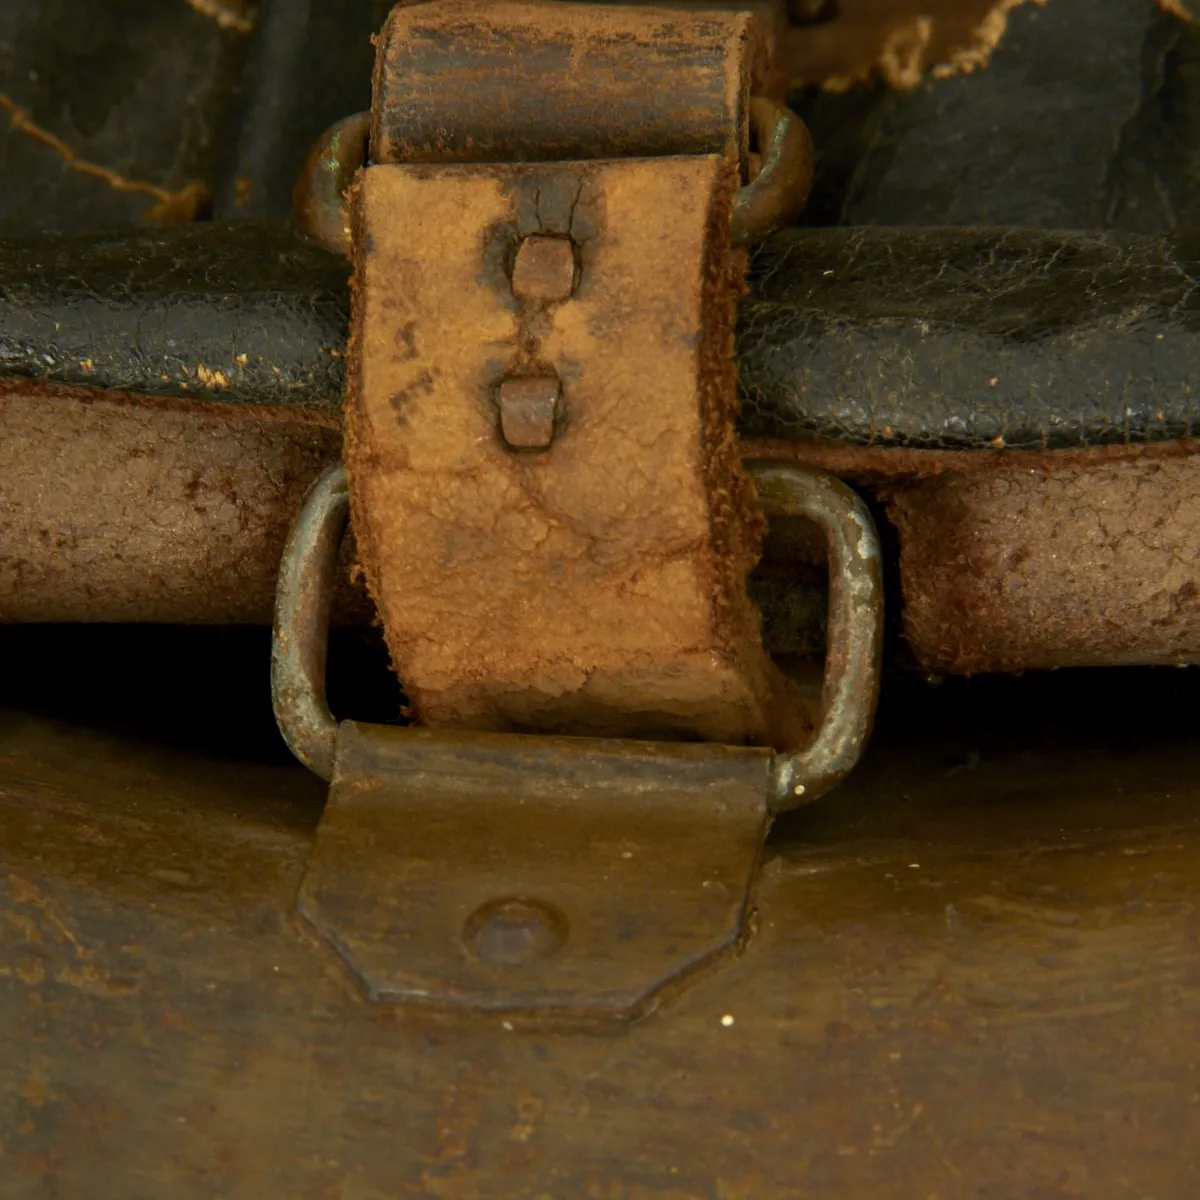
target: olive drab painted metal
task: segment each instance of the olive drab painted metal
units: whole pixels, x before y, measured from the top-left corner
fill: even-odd
[[[747,244],[787,222],[804,203],[813,167],[808,130],[771,95],[770,36],[754,13],[503,0],[485,9],[457,0],[394,9],[379,43],[369,165],[362,169],[365,116],[348,119],[315,147],[296,190],[302,224],[329,247],[350,251],[356,272],[346,407],[345,461],[313,484],[287,544],[277,606],[272,694],[284,740],[332,788],[298,900],[298,912],[343,962],[367,999],[492,1012],[540,1022],[631,1021],[745,939],[760,851],[772,814],[816,798],[853,768],[870,731],[878,684],[883,599],[878,538],[863,502],[834,479],[785,465],[742,467],[737,445],[733,328]],[[814,521],[827,537],[832,585],[823,709],[814,723],[766,652],[744,579],[760,553],[765,514]],[[337,550],[349,506],[361,565],[418,728],[337,725],[324,699],[325,644]]]
[[[768,819],[766,800],[772,756],[764,749],[364,726],[345,721],[340,730],[332,788],[299,897],[299,912],[340,955],[368,998],[499,1013],[573,1025],[634,1019],[653,1008],[665,989],[734,951],[741,937]],[[673,867],[664,872],[660,856],[669,845]]]

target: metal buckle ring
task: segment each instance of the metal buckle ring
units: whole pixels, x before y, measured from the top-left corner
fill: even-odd
[[[348,522],[349,498],[345,468],[338,462],[327,468],[309,487],[286,540],[277,583],[271,666],[272,701],[277,723],[286,744],[299,761],[326,781],[332,779],[339,724],[329,710],[326,694],[327,642],[339,548]]]
[[[803,120],[788,108],[765,98],[755,97],[749,101],[750,124],[755,135],[761,165],[757,176],[735,193],[731,217],[731,236],[736,245],[747,245],[755,243],[788,226],[804,209],[812,186],[814,167],[814,149],[811,135]]]
[[[762,462],[746,464],[767,515],[808,518],[823,530],[828,546],[830,594],[821,724],[811,743],[803,749],[778,753],[774,759],[769,807],[775,814],[813,800],[844,778],[858,761],[869,737],[878,696],[883,634],[883,595],[880,545],[874,523],[860,497],[832,476],[786,464]],[[348,520],[348,492],[344,468],[338,463],[328,468],[310,487],[286,542],[279,575],[272,652],[272,695],[275,714],[283,738],[295,756],[321,778],[332,778],[339,724],[328,709],[325,687],[327,638],[338,550]]]
[[[352,234],[346,194],[357,173],[367,162],[369,151],[371,112],[360,112],[340,120],[326,130],[311,148],[297,177],[293,193],[293,217],[300,230],[330,251],[350,256],[352,249]]]
[[[731,215],[731,236],[736,245],[754,244],[790,224],[805,207],[813,181],[814,149],[810,132],[801,118],[782,105],[756,96],[749,101],[749,119],[759,150],[760,169],[755,177],[735,193]],[[293,216],[300,229],[327,249],[349,256],[353,247],[346,193],[360,168],[368,162],[371,114],[363,111],[338,121],[322,134],[310,150],[296,180],[293,197]]]
[[[878,698],[883,642],[883,594],[881,549],[875,525],[862,499],[834,476],[778,462],[746,463],[767,516],[801,517],[815,523],[825,534],[829,565],[829,595],[821,725],[807,748],[778,754],[773,765],[770,807],[775,814],[808,802],[839,783],[859,761],[871,731]]]

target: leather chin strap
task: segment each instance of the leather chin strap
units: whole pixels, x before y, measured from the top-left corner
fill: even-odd
[[[465,728],[701,739],[733,744],[774,742],[780,681],[760,642],[760,620],[743,584],[759,553],[763,523],[738,457],[733,329],[746,256],[731,243],[731,211],[748,162],[748,107],[765,46],[751,14],[535,3],[441,3],[395,9],[381,41],[374,111],[374,164],[361,173],[351,199],[355,276],[344,451],[359,553],[397,671],[422,723]]]

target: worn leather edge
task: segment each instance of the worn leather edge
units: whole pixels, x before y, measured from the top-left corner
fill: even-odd
[[[477,728],[530,727],[597,733],[657,729],[660,736],[699,736],[735,742],[768,739],[772,670],[757,640],[759,616],[743,591],[761,525],[734,445],[732,339],[736,270],[729,265],[728,206],[736,179],[723,157],[646,158],[594,164],[367,168],[353,197],[358,252],[347,414],[347,463],[364,567],[383,616],[395,665],[416,708],[428,720]],[[539,370],[561,372],[565,423],[547,452],[516,456],[497,435],[493,388],[532,354]],[[576,295],[543,313],[515,302],[503,263],[487,247],[516,244],[524,231],[563,236],[568,230],[578,246],[583,280]],[[390,225],[404,211],[421,212],[420,248],[407,246]],[[424,215],[432,203],[473,214],[442,231]],[[412,294],[396,294],[405,262],[412,273]],[[629,308],[627,290],[645,277],[638,308]],[[388,322],[411,322],[402,344]],[[654,223],[637,219],[648,204]]]
[[[1006,446],[1032,449],[1164,442],[1189,436],[1200,373],[1200,237],[1186,232],[1160,236],[1062,233],[1028,230],[791,230],[758,249],[739,319],[737,347],[744,396],[738,431],[745,437],[928,449],[991,449],[1000,437]],[[349,313],[348,264],[277,227],[246,226],[0,243],[0,376],[225,405],[309,409],[317,420],[339,419]]]
[[[878,446],[862,446],[825,442],[768,438],[742,438],[739,444],[744,458],[789,462],[826,471],[852,482],[870,486],[891,481],[924,478],[952,472],[971,475],[997,471],[1035,471],[1045,473],[1070,468],[1095,468],[1119,462],[1172,460],[1200,455],[1200,439],[1182,439],[1145,445],[1131,444],[1102,445],[1051,450],[947,450]]]
[[[782,60],[795,88],[816,85],[830,92],[844,92],[878,78],[891,88],[905,92],[916,87],[929,75],[936,79],[982,70],[1005,33],[1010,12],[1024,3],[1045,4],[1043,0],[840,0],[831,19],[817,25],[786,30],[780,38]]]
[[[866,445],[952,449],[1049,449],[1113,443],[1152,443],[1192,437],[1200,425],[1200,233],[1182,232],[1165,237],[1011,229],[875,229],[791,231],[760,246],[752,263],[751,290],[741,309],[738,348],[743,399],[742,434]]]
[[[167,621],[189,623],[268,623],[282,541],[306,486],[341,450],[336,421],[314,423],[308,410],[243,406],[162,399],[12,381],[0,387],[0,621]],[[927,671],[951,672],[1200,660],[1196,606],[1175,612],[1167,629],[1158,626],[1163,600],[1130,608],[1123,561],[1136,550],[1140,573],[1152,580],[1179,568],[1179,546],[1169,546],[1147,559],[1134,537],[1101,537],[1092,518],[1112,473],[1145,472],[1140,493],[1147,545],[1174,538],[1170,525],[1156,533],[1153,522],[1178,508],[1182,496],[1200,490],[1200,441],[1043,452],[920,451],[771,441],[740,443],[742,453],[828,469],[854,482],[873,500],[887,540],[899,548],[903,592],[920,603],[907,632],[913,656]],[[813,653],[824,637],[818,547],[804,544],[770,567],[769,586],[759,589],[770,647],[775,653]],[[1082,544],[1082,528],[1092,555],[1112,553],[1050,623],[1018,619],[1044,597],[1063,596],[1062,568],[1053,566],[1037,583],[1025,571],[1012,604],[996,606],[1010,585],[1005,556],[1030,539],[1068,563]],[[337,610],[339,620],[370,621],[374,610],[361,588],[349,589],[352,562],[346,558],[341,575],[347,586]],[[991,479],[1001,485],[1008,505],[1025,495],[1041,514],[1037,522],[996,520]],[[1046,486],[1069,475],[1074,490],[1069,520],[1045,507]],[[971,546],[972,563],[946,567],[950,544]],[[992,599],[960,608],[963,586]],[[929,487],[949,478],[952,491],[940,494]],[[1097,629],[1096,613],[1107,606],[1109,619]],[[1156,469],[1174,465],[1183,473],[1176,478]]]
[[[724,7],[666,6],[648,11],[646,5],[546,3],[542,0],[495,0],[483,9],[473,0],[441,0],[437,5],[401,4],[394,7],[380,34],[373,82],[372,159],[375,163],[555,161],[717,153],[746,166],[750,82],[771,91],[770,26],[759,12]],[[645,78],[654,77],[658,87],[646,90]]]
[[[94,390],[54,388],[19,380],[0,384],[0,621],[270,623],[274,585],[287,530],[312,479],[340,454],[341,430],[298,409],[230,410],[230,406],[161,400]],[[351,587],[352,540],[347,540],[340,577],[337,620],[369,621],[371,608],[362,591]]]

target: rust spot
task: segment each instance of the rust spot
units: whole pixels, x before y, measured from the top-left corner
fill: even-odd
[[[502,434],[507,445],[515,449],[545,450],[550,446],[554,437],[554,425],[561,388],[559,381],[556,377],[528,377],[503,380],[497,394]]]
[[[22,962],[17,969],[17,974],[23,983],[29,986],[36,986],[44,982],[45,972],[43,964],[38,959],[30,959]]]
[[[106,972],[95,965],[92,954],[55,910],[53,902],[32,882],[14,874],[9,876],[8,890],[13,902],[33,908],[37,914],[37,922],[21,922],[25,927],[26,940],[40,943],[44,941],[39,930],[44,929],[60,943],[69,947],[75,960],[75,965],[65,964],[54,969],[54,977],[57,982],[97,995],[125,994],[135,990],[137,986],[126,981],[112,979]],[[22,962],[17,971],[18,977],[32,987],[45,981],[46,969],[40,960],[33,958]],[[13,920],[16,914],[8,914],[9,920]]]
[[[535,1094],[529,1091],[521,1091],[518,1095],[516,1107],[518,1119],[512,1130],[511,1136],[516,1141],[526,1143],[536,1131],[545,1109],[544,1102]]]

